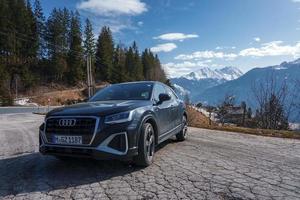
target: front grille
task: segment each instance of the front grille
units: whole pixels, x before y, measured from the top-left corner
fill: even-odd
[[[93,137],[95,131],[97,119],[95,118],[87,117],[77,118],[73,118],[71,117],[67,118],[63,117],[65,118],[51,118],[47,119],[46,124],[45,134],[48,142],[52,144],[53,135],[74,136],[82,136],[82,143],[85,145],[91,144],[90,143]],[[60,125],[60,120],[62,119],[76,119],[76,121],[75,125],[69,126],[64,126]]]

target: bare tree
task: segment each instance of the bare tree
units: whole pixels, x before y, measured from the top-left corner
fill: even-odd
[[[209,125],[211,126],[212,123],[211,118],[212,113],[215,109],[215,107],[211,106],[207,106],[207,111],[209,114]]]
[[[232,95],[226,94],[223,101],[221,103],[218,107],[218,115],[221,121],[222,125],[224,125],[226,116],[228,113],[228,108],[234,106],[235,102],[235,97]]]
[[[252,89],[254,97],[258,105],[258,109],[256,115],[257,123],[258,127],[268,129],[288,129],[288,121],[292,107],[293,103],[291,101],[291,96],[292,94],[288,87],[286,80],[278,82],[274,74],[272,74],[263,81],[257,82],[253,84]]]
[[[247,106],[245,101],[242,101],[241,103],[241,107],[243,110],[242,122],[242,126],[246,125],[245,124],[245,120],[247,111]]]
[[[295,92],[293,98],[295,101],[294,100],[293,105],[296,111],[297,118],[300,118],[300,79],[299,79],[295,81]]]

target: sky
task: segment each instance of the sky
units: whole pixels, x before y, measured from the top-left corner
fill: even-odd
[[[256,67],[263,67],[280,64],[284,61],[290,61],[300,58],[300,0],[41,0],[45,15],[48,16],[54,7],[66,7],[80,12],[83,23],[87,17],[92,21],[97,38],[102,27],[107,24],[112,30],[115,43],[130,45],[136,41],[140,49],[150,48],[153,52],[158,54],[162,64],[169,77],[177,77],[198,70],[203,67],[208,67],[214,69],[221,68],[225,66],[234,66],[245,72]]]

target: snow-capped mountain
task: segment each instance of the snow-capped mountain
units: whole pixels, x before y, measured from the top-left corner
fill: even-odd
[[[228,81],[229,80],[233,80],[239,77],[244,74],[240,71],[240,70],[234,67],[225,67],[221,69],[216,69],[214,70],[209,68],[209,67],[205,67],[198,70],[190,73],[186,75],[182,76],[182,78],[185,78],[189,80],[193,80],[210,79],[224,80]]]
[[[225,67],[221,69],[219,69],[213,70],[207,67],[205,67],[201,68],[201,69],[183,76],[176,78],[170,79],[173,84],[177,93],[181,98],[183,95],[188,93],[192,101],[199,101],[195,98],[198,97],[200,93],[204,92],[207,88],[213,87],[228,81],[233,80],[239,77],[244,74],[240,71],[240,70],[234,67]]]
[[[207,89],[199,95],[196,99],[211,104],[216,104],[222,99],[223,99],[226,94],[231,94],[236,96],[236,102],[244,101],[251,102],[254,106],[254,102],[249,101],[254,99],[253,94],[253,84],[260,82],[264,83],[271,76],[275,76],[277,84],[284,82],[291,88],[294,88],[294,84],[296,80],[300,80],[300,59],[290,62],[284,62],[279,65],[272,66],[261,68],[256,68],[252,69],[239,78],[229,82],[225,82],[221,84]]]
[[[198,93],[198,96],[194,96],[193,99],[196,102],[200,101],[212,105],[217,105],[224,99],[225,95],[229,94],[235,96],[236,103],[239,103],[244,100],[247,104],[253,108],[257,108],[257,103],[254,96],[253,88],[254,84],[263,83],[267,84],[266,81],[272,77],[274,77],[278,86],[280,86],[283,82],[288,86],[288,91],[292,91],[296,92],[295,85],[295,81],[300,81],[300,59],[294,61],[290,62],[284,62],[278,65],[261,68],[256,68],[252,69],[237,79],[230,81],[225,82],[221,84],[208,88],[200,93]],[[294,103],[300,102],[299,96],[295,96],[291,93],[286,100],[287,103],[291,101],[291,98],[293,98]],[[291,110],[291,119],[300,122],[300,116],[294,116]]]

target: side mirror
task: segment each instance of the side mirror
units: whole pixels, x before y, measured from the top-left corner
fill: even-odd
[[[159,103],[164,103],[162,102],[167,101],[171,99],[170,95],[165,93],[161,93],[159,96]]]

